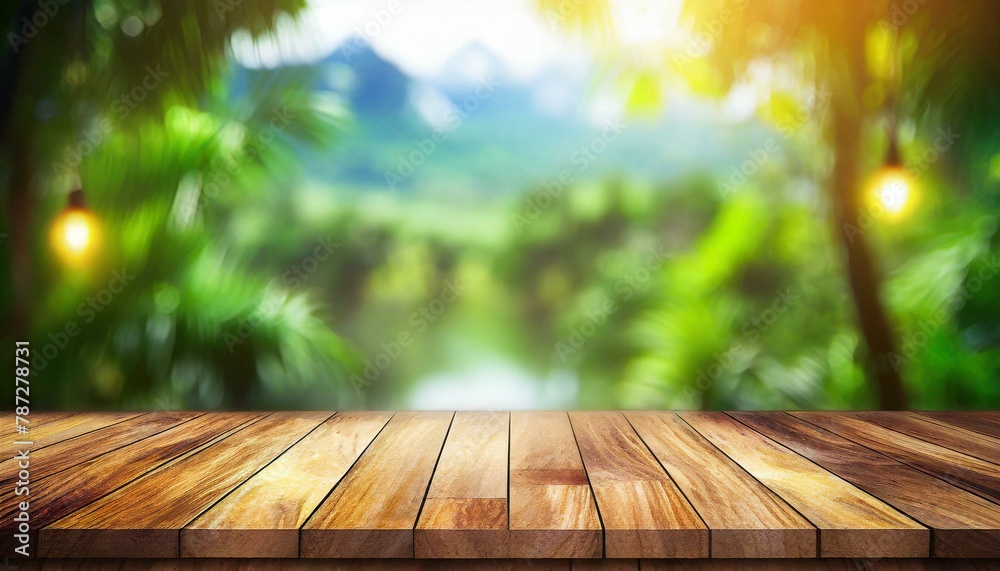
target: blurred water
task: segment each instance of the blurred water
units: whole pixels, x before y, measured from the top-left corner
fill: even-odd
[[[491,361],[465,369],[435,373],[419,380],[409,402],[409,408],[416,410],[502,410],[557,409],[574,408],[580,383],[574,373],[563,370],[557,371],[546,377],[542,377],[503,361]]]

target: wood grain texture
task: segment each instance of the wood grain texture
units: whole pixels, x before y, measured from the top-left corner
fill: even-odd
[[[283,569],[331,567],[317,557],[338,557],[332,567],[381,569],[554,568],[635,569],[638,560],[621,554],[671,555],[669,559],[644,559],[641,568],[774,569],[840,568],[891,569],[924,568],[921,560],[893,560],[894,555],[934,555],[941,565],[995,568],[1000,560],[1000,502],[990,495],[997,487],[996,442],[982,427],[1000,418],[996,413],[947,413],[947,421],[920,413],[535,413],[227,413],[156,413],[54,415],[35,427],[46,445],[32,452],[31,502],[32,542],[41,556],[66,554],[121,557],[169,555],[175,559],[150,561],[151,568],[252,568]],[[17,499],[12,486],[0,489],[0,546],[12,550]],[[101,563],[136,565],[135,560],[59,560],[44,563],[55,568],[89,568]],[[820,555],[864,556],[866,560],[812,558]],[[974,556],[999,556],[985,566]],[[285,559],[247,559],[261,554]],[[762,554],[786,559],[753,559]]]
[[[33,480],[39,480],[123,446],[127,445],[197,417],[202,413],[170,412],[152,415],[142,415],[71,438],[31,452],[32,469],[31,474]],[[4,476],[0,481],[0,489],[11,488],[16,477],[15,459],[0,461],[0,473]]]
[[[194,450],[261,416],[244,413],[218,413],[193,419],[188,426],[181,425],[80,464],[54,477],[44,478],[33,482],[31,487],[30,510],[33,529],[30,534],[42,557],[46,556],[45,541],[39,540],[39,530],[124,485],[136,478],[166,463]],[[14,527],[16,508],[14,493],[11,489],[2,491],[0,518],[0,544],[6,553],[13,539],[11,531]]]
[[[689,500],[710,529],[711,539],[711,558],[813,557],[817,555],[817,529],[779,497],[752,477],[674,413],[658,412],[632,412],[625,414],[634,428]]]
[[[601,557],[603,549],[603,532],[593,496],[568,416],[565,412],[512,412],[511,417],[510,458],[510,522],[510,557],[583,558]]]
[[[125,560],[121,571],[319,571],[570,571],[570,560],[545,560],[541,559],[527,560],[454,560],[432,559],[425,560],[405,559],[339,559],[335,560],[311,559],[163,559],[159,560]]]
[[[649,451],[621,413],[601,412],[570,412],[571,422],[605,530],[605,557],[615,558],[664,557],[707,557],[709,549],[707,529],[690,504]]]
[[[35,412],[33,410],[27,418],[29,430],[29,434],[35,429],[47,423],[57,420],[66,419],[79,413],[71,412]],[[0,432],[5,440],[14,439],[18,436],[15,415],[13,412],[5,411],[0,414]]]
[[[605,571],[647,570],[666,571],[996,571],[998,561],[989,559],[971,559],[960,562],[929,559],[829,559],[795,560],[752,559],[744,560],[565,560],[384,560],[306,560],[270,559],[105,559],[75,560],[58,559],[42,561],[18,561],[18,571],[262,571],[437,571],[568,571],[572,570]]]
[[[571,569],[574,571],[639,571],[639,560],[635,559],[577,559],[571,561]]]
[[[864,420],[878,424],[883,427],[899,432],[1000,465],[1000,439],[958,427],[944,425],[912,412],[858,412],[853,415]]]
[[[735,418],[898,509],[934,530],[933,555],[939,557],[1000,557],[1000,506],[877,452],[784,413],[729,413]]]
[[[18,435],[18,441],[26,438],[32,442],[32,450],[36,452],[48,446],[139,416],[138,412],[123,412],[105,413],[101,412],[77,414],[61,418],[30,428],[27,435]]]
[[[827,415],[808,412],[793,412],[796,416],[903,462],[995,502],[1000,501],[1000,466],[979,459],[863,420],[851,415]]]
[[[414,557],[413,529],[454,413],[416,412],[396,414],[346,476],[303,526],[300,539],[302,557],[372,557],[377,558]]]
[[[342,478],[393,415],[385,412],[350,412],[337,414],[322,424],[181,531],[181,557],[297,557],[299,552],[299,529],[314,510]]]
[[[761,482],[794,507],[820,530],[820,557],[924,557],[929,555],[931,532],[895,509],[723,413],[681,413],[682,417],[699,432]]]
[[[976,412],[928,411],[922,411],[917,414],[934,422],[948,426],[954,426],[996,438],[1000,438],[1000,419],[980,411]]]
[[[201,513],[328,418],[332,413],[298,412],[277,412],[234,433],[203,450],[144,476],[47,527],[42,532],[48,536],[49,556],[94,557],[179,557],[179,531]]]
[[[509,412],[457,412],[446,439],[414,531],[414,552],[416,558],[508,558],[508,507],[507,503]]]

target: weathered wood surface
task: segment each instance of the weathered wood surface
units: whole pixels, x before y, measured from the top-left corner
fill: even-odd
[[[172,413],[48,414],[32,427],[30,503],[32,554],[43,557],[117,558],[118,568],[205,568],[239,568],[237,558],[271,558],[259,568],[329,568],[315,558],[341,558],[346,568],[468,568],[472,559],[491,559],[483,568],[624,569],[643,569],[856,568],[859,561],[838,557],[866,557],[861,568],[887,568],[891,558],[965,558],[968,568],[1000,568],[997,562],[969,558],[1000,557],[1000,467],[992,413],[882,413],[446,412]],[[0,462],[0,545],[11,555],[21,497],[13,495],[19,463],[10,457]],[[48,560],[46,568],[89,568],[103,560]],[[708,568],[695,560],[712,558]],[[10,442],[19,436],[7,427]]]
[[[937,557],[1000,557],[1000,506],[884,455],[821,428],[811,425],[784,413],[731,413],[735,418],[907,514],[934,530],[933,555]]]
[[[603,531],[594,498],[568,415],[563,412],[512,412],[511,417],[510,460],[510,552],[509,557],[540,558],[590,558],[603,556]]]
[[[719,558],[814,557],[817,552],[817,529],[792,507],[765,486],[753,478],[738,464],[733,461],[674,413],[660,412],[645,412],[627,414],[632,425],[701,516],[712,532],[711,556]]]
[[[1000,437],[1000,414],[993,412],[959,412],[947,411],[937,412],[921,411],[919,415],[943,424],[960,427],[972,431],[995,437]]]
[[[446,436],[453,418],[453,413],[402,413],[397,413],[354,467],[302,527],[300,552],[302,557],[406,558],[414,556],[413,531]]]
[[[509,560],[377,559],[342,559],[334,562],[320,559],[185,559],[68,559],[24,560],[10,563],[20,571],[603,571],[820,571],[997,571],[996,559],[965,559],[960,562],[929,559],[712,559],[669,559],[647,560],[623,559],[519,559]]]
[[[1000,466],[939,445],[864,421],[852,415],[827,415],[809,412],[794,412],[796,416],[821,427],[826,428],[858,443],[908,464],[994,502],[1000,502]]]
[[[261,415],[246,413],[217,413],[204,416],[76,465],[71,469],[49,477],[33,481],[30,488],[29,511],[32,527],[30,533],[41,554],[45,555],[45,541],[38,541],[39,530],[72,513],[137,478],[210,443],[247,422],[258,419]],[[0,544],[8,554],[18,506],[23,497],[15,497],[14,489],[6,489],[0,496]]]
[[[685,413],[681,416],[698,431],[740,465],[752,476],[767,486],[811,521],[819,529],[820,557],[919,557],[929,555],[930,534],[927,529],[898,511],[826,470],[723,413]]]
[[[697,513],[632,428],[622,413],[576,412],[570,415],[577,441],[605,528],[605,556],[609,558],[642,557],[674,557],[691,558],[708,557],[709,531]]]
[[[298,531],[312,512],[347,472],[391,417],[391,413],[352,412],[335,415],[305,437],[280,457],[245,482],[181,531],[181,555],[187,557],[297,557],[299,552]]]
[[[43,548],[50,557],[175,557],[179,555],[179,531],[233,489],[294,444],[328,417],[330,413],[278,413],[270,415],[236,432],[198,453],[145,475],[42,530],[50,536]]]

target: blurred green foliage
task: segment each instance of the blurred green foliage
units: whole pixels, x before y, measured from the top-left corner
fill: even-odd
[[[306,67],[235,74],[223,51],[236,29],[264,35],[282,14],[296,14],[301,2],[237,2],[223,19],[204,1],[169,9],[154,0],[96,0],[82,16],[61,15],[68,31],[81,20],[91,39],[83,50],[68,32],[33,50],[29,68],[44,76],[17,91],[13,118],[1,160],[7,173],[20,166],[19,144],[31,151],[31,191],[39,198],[32,212],[30,330],[39,387],[36,403],[47,408],[299,408],[406,407],[428,376],[493,360],[517,363],[534,382],[567,372],[578,388],[571,402],[584,408],[870,408],[877,402],[861,362],[863,349],[845,284],[843,262],[816,179],[832,159],[822,143],[821,121],[812,115],[786,132],[781,96],[769,100],[763,119],[787,137],[782,155],[732,192],[722,192],[715,177],[698,173],[652,185],[623,176],[574,183],[552,198],[542,186],[465,204],[415,194],[365,193],[308,180],[301,169],[306,152],[332,153],[353,132],[349,104],[311,89],[316,79]],[[972,118],[934,94],[913,100],[902,143],[907,156],[920,156],[947,125],[963,125],[961,147],[919,175],[920,206],[910,219],[874,222],[870,229],[886,278],[885,301],[900,340],[900,366],[915,408],[998,408],[1000,398],[1000,290],[993,281],[1000,252],[996,211],[1000,179],[997,130],[1000,106],[976,104]],[[63,269],[47,250],[47,224],[64,206],[69,174],[78,174],[104,234],[100,261],[81,270]],[[148,76],[148,61],[161,62],[170,79],[127,114],[113,103]],[[644,110],[660,102],[659,76],[638,70],[630,102]],[[732,69],[690,67],[713,95],[725,84]],[[13,311],[15,259],[4,253],[2,310]],[[135,16],[149,31],[131,37],[122,23]],[[23,191],[14,176],[0,180],[6,195]],[[445,284],[459,284],[460,295],[445,307]],[[874,128],[863,143],[870,150],[885,146]],[[600,23],[604,11],[596,5],[581,16]],[[413,344],[394,348],[401,334],[409,334]],[[4,205],[7,224],[22,214]],[[10,2],[3,21],[17,19]],[[997,103],[993,83],[983,90]]]

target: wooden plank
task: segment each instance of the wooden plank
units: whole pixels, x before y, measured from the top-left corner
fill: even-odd
[[[77,510],[157,467],[261,416],[242,413],[217,413],[201,417],[161,433],[92,459],[54,477],[33,481],[30,489],[31,543],[37,546],[39,554],[45,554],[45,542],[38,539],[40,529]],[[0,492],[0,547],[6,551],[13,541],[12,532],[17,508],[13,489],[5,489]]]
[[[341,482],[302,527],[300,542],[302,557],[354,557],[375,558],[414,557],[413,529],[454,413],[434,412],[406,412],[396,414]]]
[[[727,560],[693,560],[689,561],[645,560],[640,561],[640,568],[644,571],[875,571],[874,560],[868,559],[813,559],[805,560],[775,559],[729,559]],[[898,571],[916,571],[925,567],[915,567],[904,564]],[[909,559],[904,562],[925,561]],[[901,560],[889,560],[896,562]]]
[[[318,559],[148,559],[133,559],[124,561],[121,571],[329,571],[554,571],[570,571],[570,560],[494,560],[392,559],[341,559],[334,561]]]
[[[995,418],[981,413],[973,412],[935,411],[920,411],[919,414],[924,417],[936,422],[958,427],[983,434],[991,437],[1000,438],[1000,418]]]
[[[414,533],[414,556],[418,558],[507,558],[509,549],[507,488],[508,482],[509,412],[457,412],[454,418],[431,481]]]
[[[1000,439],[958,427],[943,425],[911,412],[857,412],[852,414],[860,419],[877,424],[885,428],[899,432],[1000,465]]]
[[[31,450],[31,476],[33,480],[38,480],[111,451],[162,431],[198,416],[202,413],[192,413],[173,412],[142,415],[51,445],[36,451]],[[0,490],[10,487],[17,478],[13,458],[0,462],[0,474],[7,475],[0,480]]]
[[[48,422],[33,428],[29,427],[29,433],[25,435],[18,435],[18,441],[25,437],[32,442],[32,451],[36,452],[45,447],[108,426],[136,417],[141,413],[131,412],[113,413],[90,413],[73,415]]]
[[[393,415],[385,412],[352,412],[337,414],[322,424],[269,465],[245,482],[182,530],[180,535],[182,557],[297,557],[299,552],[299,529],[309,516],[347,472]]]
[[[817,529],[770,490],[761,484],[674,413],[656,412],[635,412],[625,414],[632,425],[708,526],[711,538],[711,558],[800,558],[817,556]]]
[[[926,557],[930,548],[930,531],[886,504],[853,486],[842,479],[722,413],[681,413],[682,418],[757,479],[794,507],[820,530],[820,557]]]
[[[73,412],[36,412],[32,411],[26,419],[28,423],[29,434],[35,429],[43,425],[56,420],[63,420],[79,413]],[[5,440],[10,439],[14,439],[18,436],[16,420],[13,412],[6,411],[0,414],[0,432]]]
[[[950,449],[864,421],[851,415],[836,415],[805,412],[794,412],[796,416],[903,462],[995,502],[1000,501],[1000,468],[996,465]]]
[[[10,571],[16,567],[17,571],[238,571],[453,571],[570,571],[569,560],[425,560],[403,559],[385,560],[339,560],[335,562],[313,559],[277,559],[215,558],[211,559],[70,559],[20,560],[10,563]],[[633,566],[622,569],[636,569],[637,562],[633,561]],[[610,571],[618,567],[602,567]],[[1,564],[0,571],[5,571]]]
[[[189,559],[129,559],[123,560],[47,560],[41,569],[72,570],[90,569],[116,571],[322,571],[333,569],[340,571],[549,571],[565,571],[583,569],[599,569],[603,571],[634,569],[661,571],[931,571],[954,569],[962,571],[997,571],[997,560],[972,559],[944,565],[942,561],[930,559],[847,559],[779,560],[767,559],[730,560],[609,560],[499,560],[341,560],[334,562],[318,560],[258,559],[232,559],[193,560]],[[36,569],[30,562],[18,562],[18,571],[26,571]]]
[[[639,571],[639,560],[635,559],[577,559],[571,561],[571,569],[574,571]]]
[[[784,413],[729,413],[734,417],[765,435],[777,441],[889,504],[934,530],[932,555],[939,557],[1000,557],[1000,506],[986,500],[882,454]]]
[[[565,412],[512,412],[511,416],[509,493],[510,509],[509,520],[511,557],[588,558],[601,557],[603,550],[603,532],[593,496],[568,416]]]
[[[709,557],[708,531],[693,508],[646,447],[621,413],[572,412],[570,418],[605,530],[605,556],[611,558],[668,557]]]
[[[179,557],[179,531],[198,515],[287,449],[331,415],[326,412],[278,412],[248,426],[213,445],[168,466],[150,473],[45,528],[41,533],[47,557]]]

